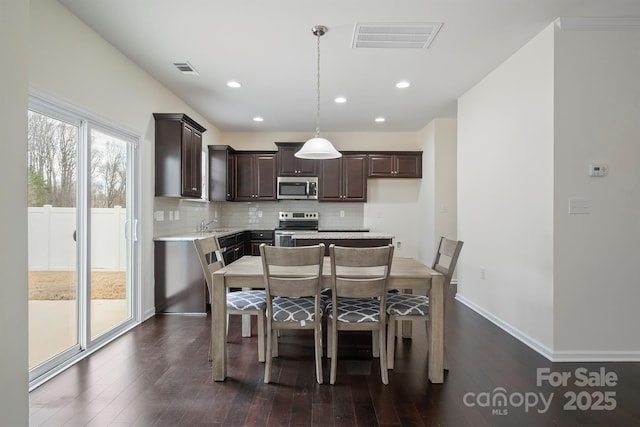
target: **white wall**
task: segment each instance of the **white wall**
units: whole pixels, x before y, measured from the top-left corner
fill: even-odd
[[[640,340],[636,339],[640,315],[637,304],[640,299],[636,267],[640,254],[640,168],[636,165],[640,154],[640,82],[639,31],[561,31],[552,24],[459,100],[458,166],[459,170],[459,236],[466,244],[459,270],[459,298],[551,359],[561,361],[640,360]],[[591,208],[589,214],[568,214],[569,199],[585,199]],[[603,178],[587,177],[588,164],[606,163],[610,174]],[[480,279],[480,269],[486,269],[486,279]]]
[[[544,354],[549,355],[553,347],[553,256],[554,252],[553,241],[553,110],[553,27],[549,27],[536,37],[460,98],[458,102],[458,238],[466,242],[458,266],[458,297]],[[485,270],[485,279],[481,279],[481,269]]]
[[[143,313],[152,312],[154,306],[153,289],[153,240],[154,150],[154,124],[152,112],[184,112],[208,129],[203,136],[203,142],[208,145],[218,143],[219,133],[215,127],[158,82],[105,41],[56,1],[34,0],[30,2],[30,43],[26,50],[29,54],[29,84],[33,87],[46,92],[142,135],[140,147],[142,158],[142,212],[140,217],[142,246]]]
[[[638,335],[640,290],[637,266],[640,256],[640,31],[556,31],[555,116],[555,202],[554,217],[555,243],[554,312],[555,322],[554,351],[558,359],[585,359],[640,360],[640,339]],[[571,197],[585,199],[591,203],[591,213],[587,215],[568,215],[568,201]],[[609,166],[609,175],[603,178],[591,178],[586,175],[590,163],[603,163]]]
[[[436,119],[423,128],[417,135],[423,152],[423,177],[420,183],[419,194],[417,204],[417,233],[418,241],[417,258],[423,262],[430,265],[434,256],[435,245],[440,236],[445,236],[452,239],[457,239],[457,168],[456,147],[457,119]]]
[[[0,426],[28,426],[28,385],[27,264],[27,208],[27,187],[26,162],[27,142],[26,129],[28,46],[28,22],[29,2],[18,0],[0,1],[0,56],[11,59],[0,67],[0,139],[2,143],[2,154],[0,158],[0,168],[2,179],[0,192],[3,208],[0,212],[0,270],[2,274],[2,297],[0,301],[0,377]]]

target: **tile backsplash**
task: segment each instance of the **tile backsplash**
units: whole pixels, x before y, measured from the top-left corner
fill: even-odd
[[[161,236],[196,231],[202,220],[206,222],[215,221],[208,228],[236,228],[259,229],[272,229],[277,226],[279,211],[319,211],[319,229],[358,229],[363,228],[364,203],[322,203],[315,201],[297,201],[293,200],[254,202],[208,202],[156,197],[154,201],[154,236]]]

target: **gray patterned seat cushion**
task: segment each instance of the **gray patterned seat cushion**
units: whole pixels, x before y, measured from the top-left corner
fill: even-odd
[[[378,322],[379,320],[380,301],[378,299],[366,298],[340,298],[338,302],[337,317],[338,322],[360,323],[367,322]],[[334,313],[333,303],[329,303],[327,306],[327,314],[331,320],[333,319]]]
[[[429,312],[429,301],[428,297],[422,295],[406,294],[397,294],[393,295],[389,295],[387,299],[387,314],[392,315],[419,316],[427,316]]]
[[[304,321],[314,321],[315,317],[315,297],[274,297],[272,301],[273,315],[273,319],[277,321],[293,321],[297,322]],[[322,313],[324,309],[324,302],[320,299],[320,313]]]
[[[248,291],[239,291],[229,292],[227,295],[227,307],[238,310],[259,309],[266,310],[266,292],[262,290],[250,290]]]

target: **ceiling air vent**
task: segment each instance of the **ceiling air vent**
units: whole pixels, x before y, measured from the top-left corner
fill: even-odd
[[[413,48],[424,49],[428,48],[437,34],[443,23],[425,22],[419,23],[360,23],[356,24],[352,45],[353,48]]]
[[[176,62],[172,64],[180,71],[184,74],[193,75],[198,75],[198,73],[189,62]]]

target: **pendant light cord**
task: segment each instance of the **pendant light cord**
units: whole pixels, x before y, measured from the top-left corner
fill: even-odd
[[[323,33],[322,31],[318,31],[317,34],[317,105],[316,128],[316,137],[318,137],[320,132],[319,127],[320,129],[320,38]]]

